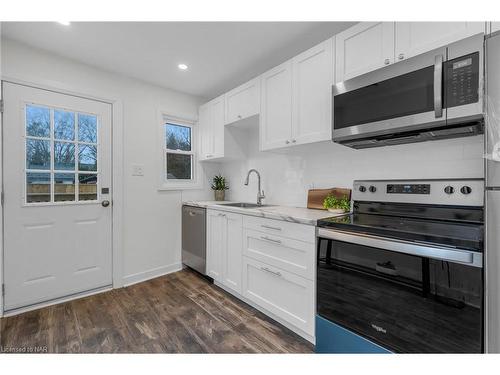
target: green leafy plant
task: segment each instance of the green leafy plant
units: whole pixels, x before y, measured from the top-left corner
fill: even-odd
[[[342,198],[338,198],[330,194],[324,199],[323,206],[326,209],[341,209],[345,211],[343,212],[349,212],[350,210],[350,201],[347,196],[343,196]]]
[[[213,178],[212,183],[213,181],[211,188],[216,191],[222,191],[230,189],[226,181],[226,178],[221,175],[215,175]]]

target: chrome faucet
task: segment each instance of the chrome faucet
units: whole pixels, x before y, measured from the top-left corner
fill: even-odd
[[[261,177],[259,173],[256,169],[250,169],[247,174],[247,176],[245,180],[244,185],[248,186],[249,182],[249,177],[252,172],[255,172],[257,176],[258,180],[258,186],[257,201],[257,205],[262,205],[262,201],[265,197],[264,192],[265,191],[261,190]]]

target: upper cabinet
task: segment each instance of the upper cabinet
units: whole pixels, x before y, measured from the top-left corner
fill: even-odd
[[[333,81],[333,39],[329,39],[299,55],[292,59],[292,72],[293,76],[292,83],[293,92],[292,101],[293,106],[292,119],[292,144],[301,144],[327,140],[331,139],[331,93]]]
[[[400,61],[445,45],[472,35],[485,32],[485,22],[396,22],[395,27],[395,57],[396,61]]]
[[[290,60],[261,75],[261,100],[260,129],[261,150],[266,150],[283,147],[291,143],[292,133],[292,64]]]
[[[224,96],[221,96],[199,107],[199,122],[198,120],[200,137],[200,160],[207,160],[224,157],[224,103],[225,105]]]
[[[500,30],[500,22],[490,22],[490,32],[493,33]]]
[[[331,86],[333,82],[333,40],[329,39],[265,73],[261,77],[261,107],[260,128],[261,150],[267,150],[331,139]]]
[[[260,76],[236,88],[225,94],[225,124],[228,124],[259,114],[260,110]]]
[[[486,24],[482,22],[362,22],[336,35],[335,82],[340,82],[354,77],[431,50],[473,35],[486,32]]]
[[[340,82],[382,67],[390,64],[394,62],[394,22],[362,22],[336,35],[335,40],[336,49],[335,68],[335,81]]]

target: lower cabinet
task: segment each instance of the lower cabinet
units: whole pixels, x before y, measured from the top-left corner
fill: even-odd
[[[207,208],[207,274],[219,285],[236,296],[247,301],[265,313],[287,325],[298,334],[309,340],[314,339],[315,285],[315,228],[311,226],[274,220],[215,210]]]
[[[314,282],[294,274],[247,257],[243,257],[243,296],[253,302],[300,329],[309,335],[314,336]]]
[[[240,294],[241,293],[242,245],[243,236],[242,233],[242,215],[214,210],[207,210],[207,275],[223,285]]]

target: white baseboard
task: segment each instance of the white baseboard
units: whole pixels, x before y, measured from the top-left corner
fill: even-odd
[[[151,279],[182,270],[182,263],[178,262],[170,265],[158,267],[150,270],[141,272],[126,276],[123,279],[123,283],[124,287],[125,287]]]

